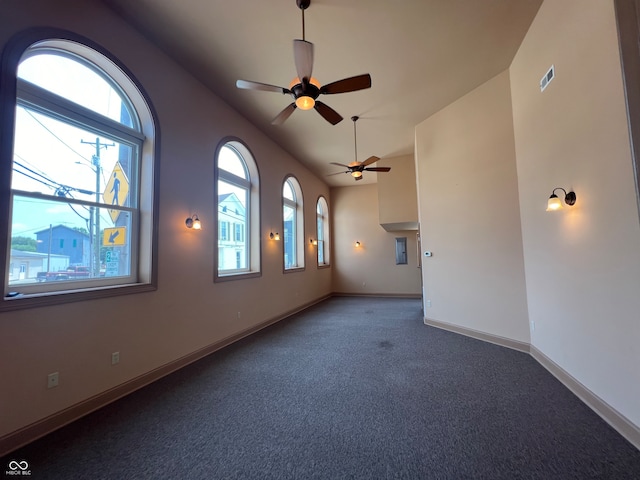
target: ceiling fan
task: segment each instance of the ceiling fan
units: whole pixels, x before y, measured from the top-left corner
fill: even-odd
[[[349,173],[357,181],[362,179],[363,171],[388,172],[392,169],[389,167],[367,167],[381,159],[376,156],[371,156],[363,162],[357,161],[357,146],[356,123],[359,118],[357,115],[350,118],[354,123],[354,139],[355,153],[354,162],[352,162],[347,165],[330,161],[331,164],[347,168],[349,170],[329,174],[329,176],[345,173]]]
[[[326,120],[333,125],[339,123],[343,118],[333,109],[317,99],[320,95],[327,95],[357,91],[371,87],[371,78],[369,74],[360,75],[343,79],[321,86],[317,79],[312,77],[312,73],[314,54],[314,45],[305,40],[304,12],[309,6],[312,0],[296,0],[296,4],[302,10],[302,39],[293,39],[294,60],[298,77],[294,78],[288,88],[258,82],[243,80],[237,80],[236,84],[237,88],[273,92],[291,95],[294,100],[290,105],[286,107],[270,122],[275,125],[280,125],[292,114],[295,109],[308,110],[313,108]]]

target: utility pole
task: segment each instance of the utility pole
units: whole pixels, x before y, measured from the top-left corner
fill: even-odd
[[[100,203],[100,177],[101,169],[100,154],[101,148],[105,148],[116,145],[114,143],[106,144],[101,142],[99,137],[96,137],[95,142],[81,140],[81,143],[86,144],[95,145],[95,153],[92,157],[92,165],[94,166],[96,175],[95,198],[96,205]],[[90,270],[93,277],[98,277],[100,272],[100,247],[101,243],[100,234],[100,210],[98,206],[92,207],[92,212],[95,212],[95,220],[93,223],[95,227],[94,248],[93,252],[94,256]],[[90,239],[93,235],[93,232],[90,232]]]

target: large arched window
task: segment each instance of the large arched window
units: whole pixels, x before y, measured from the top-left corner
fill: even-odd
[[[125,286],[153,286],[155,193],[154,156],[155,128],[150,108],[134,81],[113,60],[82,42],[48,38],[33,42],[21,49],[14,75],[16,88],[14,115],[11,119],[13,135],[11,145],[0,147],[0,164],[3,185],[1,203],[8,207],[8,222],[2,226],[8,240],[9,252],[5,266],[5,307],[27,306],[44,302],[54,303],[84,298],[90,289],[92,297],[112,294],[103,287],[118,286],[121,293],[131,293]],[[11,108],[4,95],[0,110]],[[50,296],[59,291],[72,292],[76,295]],[[12,61],[5,58],[4,65]]]
[[[320,197],[317,202],[316,211],[317,239],[317,262],[318,266],[328,266],[330,257],[329,244],[329,230],[328,207],[327,203],[324,197]]]
[[[294,177],[290,176],[284,180],[282,193],[283,205],[284,256],[284,266],[285,270],[304,268],[304,229],[303,202],[302,191],[299,183]]]
[[[216,184],[217,263],[215,279],[219,280],[260,273],[259,235],[259,196],[257,167],[248,149],[239,141],[231,140],[223,143],[217,151],[215,168]]]

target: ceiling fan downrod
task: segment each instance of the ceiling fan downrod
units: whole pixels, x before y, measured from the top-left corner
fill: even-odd
[[[358,163],[357,162],[357,140],[356,125],[356,121],[360,118],[357,116],[352,116],[351,119],[354,123],[354,162]]]
[[[306,40],[305,35],[305,24],[304,11],[310,6],[311,0],[296,0],[296,5],[297,3],[298,8],[300,8],[302,13],[302,40]]]

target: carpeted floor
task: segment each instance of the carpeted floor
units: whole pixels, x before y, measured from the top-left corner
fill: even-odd
[[[475,479],[640,479],[640,453],[528,355],[423,325],[419,300],[335,297],[218,352],[5,457],[3,470],[10,460],[28,460],[33,478],[72,479]]]

